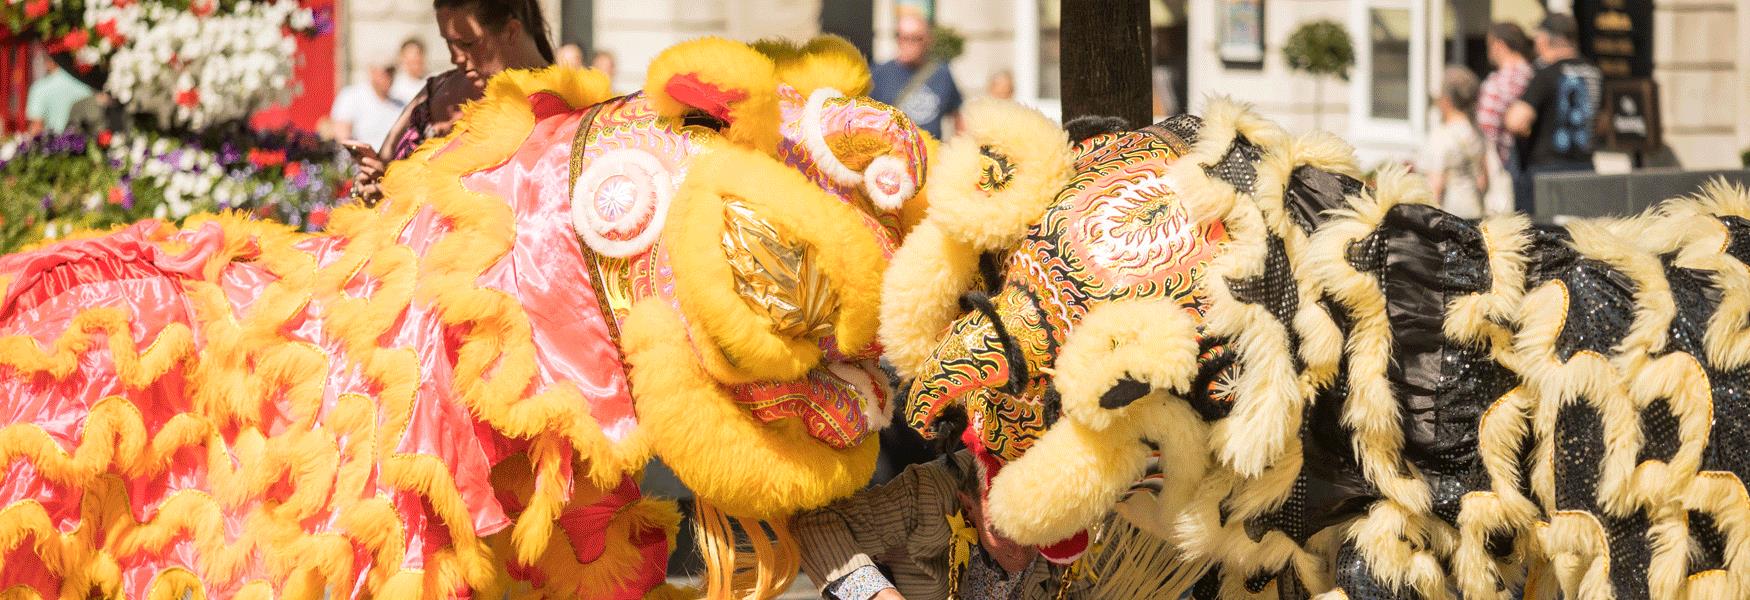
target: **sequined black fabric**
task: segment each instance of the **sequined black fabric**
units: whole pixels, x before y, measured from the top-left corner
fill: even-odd
[[[1253,541],[1260,541],[1266,531],[1280,531],[1302,547],[1315,530],[1315,515],[1309,513],[1309,471],[1304,467],[1291,486],[1288,496],[1276,510],[1257,516],[1245,523],[1246,532]],[[1305,440],[1311,424],[1310,406],[1304,409],[1298,437]]]
[[[1272,581],[1276,580],[1277,574],[1273,573],[1260,573],[1248,577],[1244,583],[1244,588],[1249,592],[1253,594],[1261,593]]]
[[[1383,272],[1385,258],[1387,234],[1382,230],[1376,230],[1369,235],[1351,243],[1345,252],[1345,258],[1352,268],[1362,273],[1377,274]]]
[[[1354,268],[1373,277],[1386,297],[1387,319],[1391,330],[1392,360],[1387,375],[1402,418],[1405,443],[1401,457],[1420,469],[1434,493],[1434,514],[1455,526],[1463,495],[1488,486],[1487,475],[1477,455],[1477,425],[1483,410],[1519,383],[1517,376],[1491,359],[1486,347],[1461,345],[1444,338],[1445,307],[1456,297],[1486,291],[1493,280],[1480,230],[1473,224],[1425,205],[1398,205],[1389,210],[1376,231],[1350,245],[1345,257]]]
[[[1153,128],[1163,130],[1177,137],[1188,145],[1194,146],[1198,141],[1203,119],[1199,117],[1187,114],[1181,114],[1169,118],[1154,125]]]
[[[1725,249],[1725,253],[1743,263],[1750,263],[1750,220],[1735,216],[1719,216],[1720,221],[1726,226],[1728,233],[1728,243]]]
[[[1649,460],[1669,461],[1679,448],[1680,442],[1678,435],[1678,420],[1671,410],[1669,402],[1662,398],[1653,401],[1640,412],[1641,428],[1644,443],[1636,458],[1637,463]]]
[[[1305,368],[1299,351],[1301,341],[1298,332],[1292,325],[1298,309],[1298,292],[1284,242],[1280,237],[1272,235],[1269,238],[1263,273],[1257,276],[1238,280],[1229,279],[1228,284],[1234,298],[1244,303],[1260,305],[1270,312],[1287,331],[1290,354],[1297,372]]]
[[[1195,600],[1221,600],[1220,592],[1222,576],[1220,566],[1211,568],[1190,590],[1190,596]]]
[[[1571,237],[1565,229],[1534,225],[1530,232],[1530,242],[1524,251],[1527,265],[1525,290],[1532,290],[1556,278],[1566,272],[1578,258],[1578,254],[1569,246]]]
[[[1554,462],[1555,506],[1557,510],[1593,510],[1597,496],[1597,488],[1604,457],[1603,429],[1600,415],[1596,409],[1580,400],[1576,400],[1559,408],[1554,432],[1555,452]]]
[[[1568,361],[1576,352],[1589,351],[1608,356],[1627,333],[1634,314],[1634,295],[1636,287],[1630,278],[1601,261],[1580,257],[1562,278],[1568,289],[1568,311],[1566,324],[1556,342],[1556,354],[1561,361]]]
[[[1644,512],[1637,512],[1626,518],[1617,518],[1606,516],[1601,511],[1593,511],[1605,525],[1609,541],[1610,563],[1610,578],[1617,600],[1647,600],[1650,596],[1647,573],[1651,555],[1647,533],[1651,525]]]
[[[1395,594],[1374,578],[1365,561],[1358,551],[1354,542],[1345,542],[1339,550],[1336,562],[1336,572],[1335,583],[1337,588],[1341,589],[1350,600],[1419,600],[1423,597],[1413,589],[1404,589]]]
[[[1592,514],[1604,525],[1608,546],[1609,568],[1611,583],[1617,598],[1625,600],[1646,599],[1648,595],[1646,574],[1650,557],[1647,534],[1650,525],[1644,512],[1637,512],[1625,518],[1612,517],[1599,507],[1597,492],[1604,455],[1603,424],[1599,412],[1582,399],[1562,406],[1558,412],[1555,433],[1555,493],[1557,509],[1581,511]]]
[[[1720,370],[1707,359],[1702,342],[1706,324],[1716,311],[1720,298],[1719,292],[1701,273],[1668,266],[1673,296],[1678,312],[1672,327],[1671,344],[1673,350],[1687,351],[1701,360],[1711,385],[1713,412],[1713,421],[1701,469],[1732,472],[1742,480],[1750,481],[1750,369]],[[1733,236],[1727,251],[1732,254],[1731,246],[1740,243],[1740,234],[1750,235],[1750,222],[1733,217],[1723,218]],[[1677,335],[1680,325],[1683,330],[1682,335]]]
[[[1726,566],[1724,556],[1726,541],[1725,536],[1720,532],[1714,519],[1710,514],[1691,510],[1688,514],[1689,536],[1693,542],[1688,563],[1689,574],[1715,569],[1722,569]]]
[[[1257,181],[1256,163],[1262,158],[1262,149],[1242,135],[1237,134],[1220,161],[1213,165],[1203,165],[1206,174],[1230,185],[1238,191],[1249,194],[1255,192]]]

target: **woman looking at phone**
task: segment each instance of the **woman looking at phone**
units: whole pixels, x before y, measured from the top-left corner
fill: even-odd
[[[446,134],[465,103],[482,97],[487,82],[495,75],[507,69],[536,69],[552,65],[554,54],[537,0],[434,0],[434,6],[440,31],[449,50],[454,69],[429,78],[424,89],[410,102],[378,150],[366,144],[352,142],[344,145],[358,164],[360,173],[354,178],[353,196],[372,204],[381,198],[380,181],[388,162],[405,158],[426,140]]]

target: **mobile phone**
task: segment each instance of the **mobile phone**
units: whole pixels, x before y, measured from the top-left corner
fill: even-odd
[[[367,143],[354,141],[341,142],[341,146],[353,157],[355,161],[362,159],[363,157],[375,155],[375,149]]]

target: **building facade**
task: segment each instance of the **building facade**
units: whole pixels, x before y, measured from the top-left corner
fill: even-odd
[[[1546,10],[1573,11],[1573,0],[1149,0],[1151,5],[1158,115],[1198,108],[1209,95],[1224,95],[1249,102],[1293,131],[1325,128],[1353,142],[1365,160],[1380,162],[1413,157],[1434,117],[1429,98],[1445,64],[1464,64],[1485,73],[1483,35],[1490,21],[1511,20],[1532,28]],[[1060,106],[1058,80],[1059,0],[542,0],[557,40],[612,51],[617,57],[616,90],[634,90],[641,84],[644,65],[665,47],[707,34],[748,40],[771,36],[806,37],[821,32],[823,19],[866,16],[872,36],[865,41],[877,60],[893,56],[894,15],[900,3],[928,6],[938,24],[953,28],[965,38],[965,52],[951,66],[964,96],[979,98],[996,72],[1012,72],[1017,98],[1055,116]],[[1685,169],[1734,166],[1750,138],[1750,35],[1750,0],[1591,0],[1613,5],[1652,3],[1652,77],[1658,84],[1665,143]],[[413,35],[427,41],[432,70],[447,68],[447,57],[426,2],[344,2],[340,74],[357,81],[366,61],[388,59],[402,40]],[[1280,52],[1288,36],[1301,23],[1324,19],[1343,24],[1356,48],[1357,64],[1348,80],[1321,81],[1289,70]]]

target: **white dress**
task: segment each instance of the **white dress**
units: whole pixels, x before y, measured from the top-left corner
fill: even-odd
[[[1444,186],[1441,209],[1469,220],[1483,217],[1483,190],[1479,188],[1479,179],[1484,177],[1485,143],[1475,126],[1465,121],[1446,121],[1432,131],[1417,163],[1418,171],[1430,176],[1439,173],[1444,174]]]

